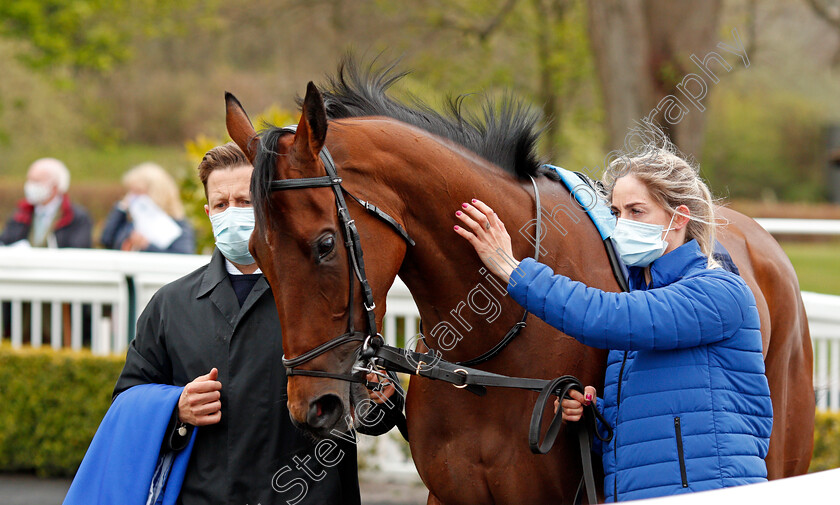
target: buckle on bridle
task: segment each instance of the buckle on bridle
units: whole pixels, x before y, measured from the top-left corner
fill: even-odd
[[[452,372],[460,374],[464,376],[464,384],[460,385],[457,385],[453,384],[454,387],[459,389],[466,388],[468,384],[466,382],[469,374],[468,371],[462,368],[458,368]]]
[[[373,359],[376,352],[385,340],[378,331],[375,335],[368,335],[363,342],[359,356],[359,359],[363,361],[369,361]]]
[[[368,306],[365,301],[363,304],[365,308],[368,312],[375,310],[376,306],[374,301],[371,306]]]

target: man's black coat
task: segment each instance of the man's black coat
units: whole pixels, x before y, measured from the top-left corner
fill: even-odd
[[[129,347],[126,363],[114,390],[114,396],[136,384],[158,383],[182,386],[217,367],[221,384],[221,423],[199,428],[179,500],[185,505],[200,504],[285,504],[307,490],[301,504],[360,503],[355,444],[342,441],[331,452],[321,447],[321,460],[335,466],[325,468],[316,459],[315,443],[292,425],[286,405],[286,376],[281,361],[282,351],[279,321],[271,292],[265,277],[261,277],[240,307],[225,268],[224,257],[216,250],[209,264],[162,288],[155,294],[138,320],[136,337]]]

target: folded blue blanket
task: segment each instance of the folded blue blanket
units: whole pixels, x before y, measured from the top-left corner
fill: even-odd
[[[116,397],[102,421],[78,470],[64,501],[64,505],[139,505],[152,504],[173,505],[177,500],[197,430],[193,430],[192,436],[186,448],[173,453],[160,454],[161,446],[171,417],[183,388],[159,384],[146,384],[132,387]]]

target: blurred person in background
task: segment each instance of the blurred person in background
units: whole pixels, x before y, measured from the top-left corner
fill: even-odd
[[[133,168],[124,174],[122,181],[127,193],[123,199],[116,203],[106,220],[101,238],[102,245],[107,248],[128,251],[161,252],[191,254],[195,252],[195,241],[194,230],[187,220],[175,181],[162,167],[153,163],[143,163]],[[135,202],[140,195],[145,195],[180,228],[180,234],[166,246],[139,231],[135,221],[139,218]],[[163,244],[170,242],[164,238]]]
[[[20,200],[14,213],[8,221],[0,237],[0,245],[20,245],[36,247],[65,248],[90,248],[92,244],[92,222],[86,210],[79,205],[71,202],[67,194],[70,180],[70,173],[65,164],[54,158],[42,158],[37,160],[29,167],[24,188],[24,199]]]

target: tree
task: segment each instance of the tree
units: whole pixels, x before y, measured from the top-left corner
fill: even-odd
[[[838,33],[840,33],[840,2],[833,0],[806,0],[815,14],[822,20]],[[835,52],[831,63],[832,67],[836,68],[840,67],[840,47]]]
[[[541,108],[546,121],[541,150],[551,161],[568,154],[576,148],[569,136],[569,129],[596,128],[600,110],[597,99],[592,100],[591,85],[594,75],[586,28],[586,2],[578,0],[414,0],[398,2],[377,2],[377,8],[385,9],[392,24],[416,35],[403,37],[399,48],[415,56],[412,62],[434,89],[450,89],[462,93],[474,91],[491,94],[499,88],[506,88]],[[432,53],[427,48],[433,44],[438,50]]]
[[[701,112],[706,109],[701,97],[690,111],[678,118],[666,116],[667,109],[662,102],[668,96],[682,97],[680,85],[684,91],[691,86],[695,95],[699,97],[700,82],[685,82],[686,76],[700,71],[690,56],[695,55],[702,59],[717,43],[722,6],[722,0],[602,0],[589,3],[589,33],[599,80],[604,97],[609,149],[622,148],[629,127],[648,118],[660,125],[683,152],[698,157],[701,151],[706,115]],[[712,83],[707,76],[700,75],[709,90]]]
[[[130,56],[130,45],[133,39],[140,35],[152,36],[164,34],[183,27],[185,13],[196,14],[208,12],[214,8],[216,2],[200,2],[192,0],[14,0],[0,2],[0,36],[25,42],[28,48],[20,54],[20,58],[31,67],[42,68],[55,66],[73,69],[107,70]]]

